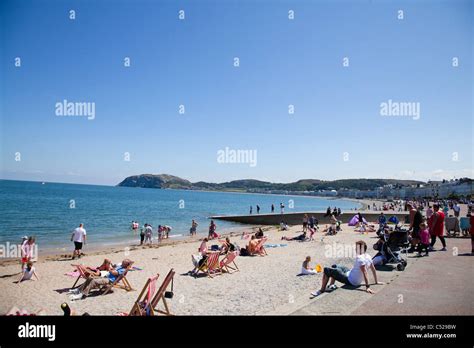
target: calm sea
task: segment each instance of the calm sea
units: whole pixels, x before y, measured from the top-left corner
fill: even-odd
[[[355,207],[357,203],[350,201],[318,198],[314,197],[193,191],[181,190],[168,190],[69,184],[0,180],[0,243],[19,243],[23,235],[35,235],[40,251],[68,250],[72,247],[70,241],[70,232],[82,222],[87,230],[89,243],[98,247],[119,244],[136,243],[139,237],[130,230],[131,220],[152,224],[155,233],[159,224],[172,226],[172,236],[178,238],[188,236],[191,220],[195,219],[199,224],[197,233],[206,234],[209,222],[208,217],[214,215],[229,215],[248,214],[250,205],[254,205],[259,204],[262,213],[269,213],[271,204],[275,204],[275,212],[279,212],[279,203],[284,202],[286,212],[325,210],[329,206],[336,206],[346,210]],[[245,225],[216,220],[220,232],[241,228]],[[293,200],[294,208],[289,210],[289,200]]]

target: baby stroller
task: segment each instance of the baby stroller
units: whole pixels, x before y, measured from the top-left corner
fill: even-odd
[[[382,259],[382,264],[396,264],[397,270],[402,271],[404,270],[407,264],[407,251],[410,245],[409,240],[409,231],[396,226],[396,228],[394,231],[387,233],[381,233],[379,241],[374,245],[374,249],[379,251],[378,252],[373,259],[377,258]],[[405,253],[405,258],[403,258],[403,253]]]

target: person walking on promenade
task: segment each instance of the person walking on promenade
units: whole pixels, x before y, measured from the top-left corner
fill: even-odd
[[[429,225],[431,238],[430,249],[428,250],[433,251],[433,247],[436,242],[436,237],[438,237],[442,243],[443,247],[440,251],[446,251],[446,242],[444,236],[444,226],[445,214],[439,210],[439,204],[434,204],[433,206],[434,212],[430,219],[428,223]]]

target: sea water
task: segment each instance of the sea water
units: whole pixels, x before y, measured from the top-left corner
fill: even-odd
[[[169,190],[72,184],[0,180],[0,243],[20,243],[22,236],[34,235],[40,250],[69,250],[72,246],[70,240],[72,230],[82,223],[87,231],[88,243],[98,247],[130,243],[136,244],[140,237],[130,229],[132,220],[138,221],[141,227],[144,223],[152,224],[155,238],[158,224],[172,226],[171,237],[179,238],[188,236],[192,218],[198,222],[198,234],[207,234],[209,223],[208,217],[216,215],[240,215],[249,213],[249,207],[253,205],[253,213],[256,214],[256,205],[261,206],[260,214],[270,213],[271,204],[275,204],[275,214],[280,212],[279,203],[283,202],[286,212],[311,211],[326,210],[328,206],[336,206],[346,211],[359,205],[353,201],[302,196],[195,191],[185,190]],[[218,233],[244,228],[248,225],[222,221],[216,221]]]

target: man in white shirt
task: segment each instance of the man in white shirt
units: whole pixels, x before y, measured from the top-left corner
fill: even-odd
[[[366,287],[366,292],[372,294],[374,293],[370,288],[367,269],[371,269],[374,278],[375,284],[384,284],[378,281],[376,271],[371,257],[366,253],[367,249],[367,244],[363,241],[358,241],[356,244],[356,248],[357,256],[353,268],[349,270],[347,267],[340,265],[334,265],[331,267],[325,267],[322,281],[322,285],[320,289],[311,293],[314,297],[318,296],[326,291],[326,287],[329,281],[329,289],[334,290],[338,287],[334,284],[336,280],[345,284],[357,287],[364,283]]]
[[[76,255],[79,259],[80,257],[83,244],[86,244],[86,231],[83,227],[83,224],[81,223],[78,228],[76,228],[73,232],[71,236],[71,241],[73,241],[75,246],[75,249],[73,253],[72,259],[75,259]]]

